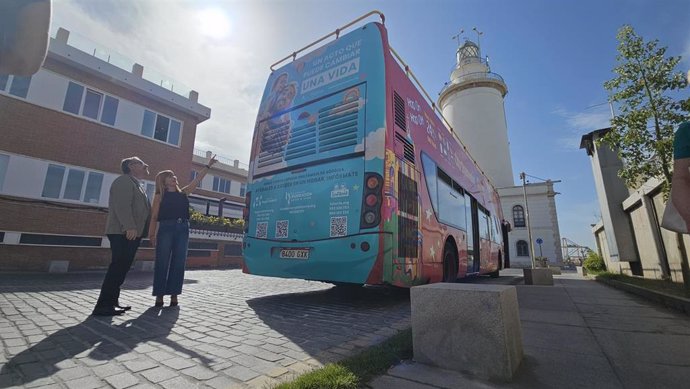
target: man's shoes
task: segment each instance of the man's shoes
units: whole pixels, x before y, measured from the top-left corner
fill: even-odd
[[[93,309],[92,315],[97,316],[113,316],[120,315],[125,313],[125,310],[114,308],[116,307],[97,307]]]
[[[132,307],[130,306],[122,306],[118,304],[117,305],[116,303],[115,308],[120,309],[124,311],[128,311],[131,310]]]

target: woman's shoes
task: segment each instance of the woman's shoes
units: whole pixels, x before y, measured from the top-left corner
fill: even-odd
[[[173,297],[172,299],[171,297],[170,307],[173,307],[178,306],[178,302],[177,297]]]
[[[157,299],[155,303],[155,307],[162,307],[164,304],[163,299]]]

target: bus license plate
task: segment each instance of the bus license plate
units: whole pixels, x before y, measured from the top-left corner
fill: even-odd
[[[280,258],[287,259],[308,259],[309,257],[309,249],[281,249],[280,254]]]

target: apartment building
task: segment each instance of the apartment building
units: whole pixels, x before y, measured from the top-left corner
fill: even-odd
[[[142,65],[127,61],[98,47],[85,47],[84,40],[61,28],[51,40],[47,58],[42,68],[31,77],[0,75],[0,271],[67,271],[105,268],[110,260],[109,242],[104,236],[110,184],[120,173],[121,158],[138,155],[150,166],[151,175],[145,183],[145,191],[152,197],[156,171],[172,168],[182,177],[192,170],[192,158],[197,125],[210,117],[211,110],[198,102],[198,92],[179,88],[179,84],[166,80],[147,79]],[[137,257],[138,267],[150,267],[154,252],[144,241]]]

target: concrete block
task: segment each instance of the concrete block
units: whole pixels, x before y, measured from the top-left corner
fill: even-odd
[[[555,266],[550,266],[548,267],[552,272],[552,274],[556,275],[560,275],[562,274],[561,269],[561,267]]]
[[[533,269],[523,269],[525,285],[553,285],[553,275],[552,271],[548,268],[535,268]]]
[[[438,283],[411,288],[411,304],[414,359],[418,362],[467,373],[480,378],[506,381],[511,380],[522,359],[523,353],[521,324],[519,318],[516,287],[503,285]]]
[[[51,273],[64,273],[68,272],[69,266],[69,261],[67,260],[51,260],[49,264],[49,267],[48,272]]]
[[[576,266],[577,274],[581,276],[586,276],[587,274],[587,269],[582,266]]]

